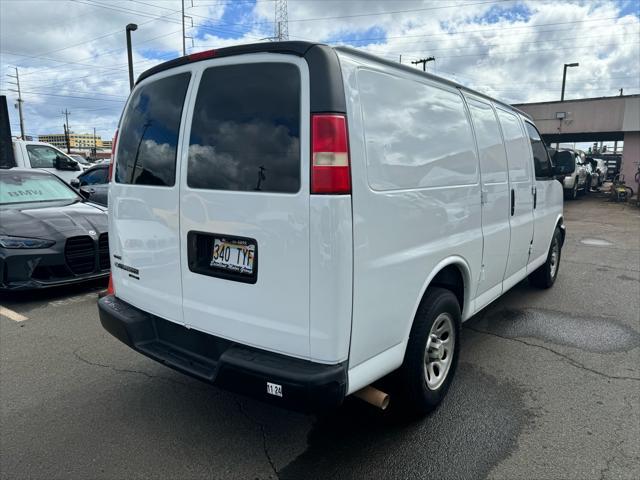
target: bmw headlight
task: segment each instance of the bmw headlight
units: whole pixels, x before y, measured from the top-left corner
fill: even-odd
[[[46,248],[55,244],[55,241],[46,239],[32,238],[1,235],[0,236],[0,246],[9,249],[27,249]]]

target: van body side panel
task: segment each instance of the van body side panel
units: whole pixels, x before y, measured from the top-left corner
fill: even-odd
[[[354,244],[354,287],[352,336],[349,365],[350,369],[381,353],[406,341],[425,282],[433,273],[435,266],[448,257],[460,256],[471,268],[471,285],[477,285],[482,248],[479,175],[475,148],[462,97],[456,89],[438,84],[419,76],[339,52],[344,80],[350,133]],[[392,369],[400,365],[388,365]]]
[[[179,167],[180,143],[186,112],[184,105],[188,100],[193,82],[187,77],[186,91],[174,96],[175,86],[172,82],[162,88],[156,87],[179,77],[191,76],[189,65],[158,74],[138,84],[127,102],[118,137],[114,176],[109,189],[109,238],[112,277],[118,297],[141,310],[173,322],[183,323],[179,226]],[[152,173],[151,166],[160,164],[173,165],[173,155],[175,159],[175,173]],[[145,115],[150,121],[141,120]],[[186,88],[183,81],[180,88]],[[170,185],[160,185],[161,181]]]
[[[533,150],[533,142],[536,142],[536,147],[539,155],[542,146],[539,132],[534,128],[530,131],[532,125],[521,119],[530,139],[531,163],[534,167],[534,180],[536,196],[534,208],[534,235],[527,273],[531,273],[546,261],[549,249],[558,218],[563,215],[563,188],[561,183],[552,177],[541,176],[540,178],[535,174],[536,170],[535,152]],[[532,141],[531,134],[535,134]],[[545,173],[541,171],[541,175]]]
[[[309,360],[309,198],[309,75],[306,61],[300,57],[269,53],[257,53],[198,62],[193,66],[200,78],[197,92],[193,95],[185,134],[189,147],[183,152],[180,197],[181,220],[180,237],[185,247],[181,250],[182,268],[184,322],[191,328],[246,345]],[[246,239],[256,245],[254,260],[255,276],[250,282],[218,275],[213,265],[216,239]],[[203,263],[196,268],[193,262],[196,249]],[[192,242],[193,237],[211,242],[200,251],[200,241]]]
[[[554,179],[536,180],[537,204],[534,210],[534,215],[535,225],[533,246],[528,269],[529,274],[545,261],[547,256],[558,218],[563,216],[563,191],[562,184],[558,181]]]
[[[511,235],[509,254],[504,276],[503,292],[507,290],[527,276],[526,267],[529,262],[529,254],[534,232],[533,207],[531,149],[519,117],[516,113],[507,111],[502,108],[496,108],[501,128],[507,156],[510,194],[512,206],[509,219],[510,223]]]
[[[351,200],[349,195],[312,195],[310,201],[310,341],[310,356],[312,360],[331,363],[344,361],[348,358],[351,333],[352,296],[353,246]]]
[[[482,228],[484,240],[482,267],[476,295],[476,309],[480,309],[499,296],[502,292],[502,282],[507,261],[510,239],[509,208],[510,197],[507,170],[507,160],[497,117],[490,103],[467,94],[467,103],[471,115],[479,155],[482,192]]]

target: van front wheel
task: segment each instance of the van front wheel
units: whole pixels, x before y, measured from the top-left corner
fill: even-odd
[[[410,410],[419,415],[424,415],[435,409],[445,396],[450,385],[457,365],[460,347],[459,339],[461,318],[460,308],[456,296],[449,290],[441,288],[433,288],[428,291],[419,308],[412,328],[403,364],[399,371],[404,400]]]
[[[560,264],[562,240],[560,230],[556,228],[552,240],[548,255],[545,263],[529,275],[529,280],[532,285],[536,287],[546,289],[551,287],[555,282],[558,272]]]

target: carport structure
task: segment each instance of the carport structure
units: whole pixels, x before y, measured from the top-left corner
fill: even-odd
[[[559,101],[518,104],[514,106],[530,115],[534,120],[546,144],[570,142],[624,141],[623,157],[620,171],[625,175],[626,183],[637,191],[638,187],[634,179],[640,160],[640,94],[622,96],[591,98]]]

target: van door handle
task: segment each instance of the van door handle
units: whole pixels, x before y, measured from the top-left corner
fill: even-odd
[[[511,216],[513,216],[515,212],[515,193],[514,189],[511,189]]]

